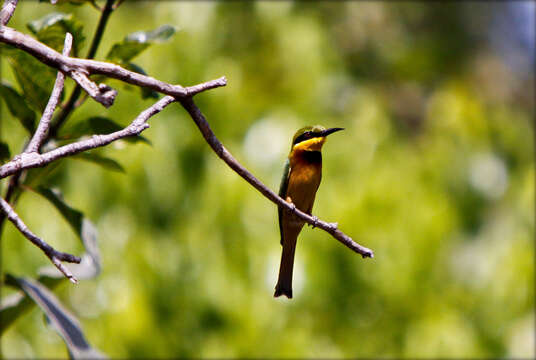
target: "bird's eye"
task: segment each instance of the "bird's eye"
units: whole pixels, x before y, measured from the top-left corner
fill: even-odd
[[[304,132],[296,138],[293,144],[297,144],[297,143],[310,139],[314,137],[314,133],[311,131],[308,131]]]

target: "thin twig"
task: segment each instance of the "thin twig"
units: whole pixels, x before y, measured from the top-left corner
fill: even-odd
[[[172,85],[145,75],[127,70],[116,64],[93,60],[75,58],[64,56],[33,38],[8,27],[2,27],[0,30],[0,41],[14,46],[28,53],[47,65],[62,71],[71,76],[73,72],[79,72],[87,76],[95,74],[103,75],[142,87],[149,88],[158,92],[178,98],[190,97],[202,91],[225,85],[226,81],[224,76],[217,80],[189,87],[183,87],[179,85]]]
[[[83,140],[59,147],[46,153],[40,154],[36,152],[30,153],[23,153],[14,157],[14,159],[0,167],[0,179],[8,176],[25,169],[45,166],[50,163],[59,159],[77,154],[81,152],[107,145],[117,140],[128,137],[138,135],[149,126],[147,122],[149,118],[163,110],[168,105],[177,100],[170,96],[166,96],[144,111],[126,127],[118,131],[108,134],[94,135],[87,139]]]
[[[292,204],[284,200],[260,181],[236,160],[217,138],[211,129],[206,119],[191,97],[179,99],[182,105],[190,115],[198,127],[207,142],[218,156],[232,169],[266,197],[280,207],[292,213],[305,222],[314,226],[322,229],[329,233],[336,239],[355,252],[361,254],[363,258],[368,257],[373,257],[373,251],[356,243],[348,236],[338,229],[338,223],[329,223],[322,221],[299,210]]]
[[[89,79],[87,75],[83,72],[79,71],[71,71],[70,75],[77,84],[77,86],[83,88],[87,93],[92,98],[106,107],[110,107],[113,103],[118,92],[109,86],[103,83],[98,85]]]
[[[64,86],[65,75],[60,70],[58,72],[53,90],[38,126],[31,140],[25,150],[25,153],[38,152],[40,147],[46,138],[52,117],[55,109],[57,105]],[[73,37],[70,33],[66,33],[65,41],[63,51],[63,55],[68,55],[71,50]]]
[[[3,26],[7,25],[15,10],[18,2],[18,0],[5,0],[1,10],[0,13],[0,24]]]
[[[0,207],[7,217],[24,236],[43,251],[52,262],[71,282],[75,283],[78,281],[74,276],[62,263],[62,261],[73,263],[80,263],[81,259],[74,255],[62,252],[56,250],[47,243],[30,231],[26,225],[10,205],[4,199],[0,198]]]

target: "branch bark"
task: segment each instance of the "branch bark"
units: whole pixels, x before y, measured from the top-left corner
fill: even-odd
[[[79,257],[66,253],[55,250],[54,248],[30,231],[26,225],[10,205],[5,200],[0,197],[0,207],[7,217],[24,236],[43,251],[56,267],[73,283],[77,283],[77,280],[74,276],[61,262],[64,261],[74,263],[79,263],[82,261]]]
[[[125,137],[137,135],[150,126],[147,123],[148,119],[161,111],[168,105],[177,100],[170,96],[166,96],[144,111],[125,128],[119,131],[105,135],[94,135],[89,139],[63,146],[44,154],[40,154],[37,152],[24,152],[18,156],[18,160],[14,160],[9,163],[30,164],[28,167],[22,166],[14,172],[30,167],[36,167],[31,165],[43,166],[55,160],[94,148],[104,146],[112,142]],[[65,261],[69,262],[80,263],[80,258],[70,254],[57,251],[46,242],[32,233],[9,204],[9,203],[0,197],[0,209],[22,234],[45,253],[56,267],[72,282],[76,284],[77,280],[73,275],[61,262]]]
[[[64,86],[65,75],[60,70],[58,72],[52,93],[36,130],[25,151],[27,153],[38,152],[40,147],[46,138],[52,117],[55,109],[57,105]],[[66,33],[65,43],[64,44],[63,55],[67,56],[71,50],[73,38],[70,33]]]
[[[56,68],[59,72],[49,101],[37,129],[25,151],[0,167],[0,179],[18,173],[25,169],[44,166],[59,159],[102,146],[126,137],[138,135],[149,126],[147,122],[149,118],[158,113],[171,103],[178,101],[189,114],[214,152],[233,170],[271,201],[283,209],[292,213],[298,218],[314,227],[321,228],[350,249],[364,257],[373,257],[373,251],[360,245],[338,229],[338,224],[325,222],[303,212],[280,197],[260,181],[237,161],[216,137],[206,119],[193,100],[193,96],[203,91],[227,85],[225,77],[188,87],[169,84],[145,75],[129,71],[118,65],[94,60],[68,57],[73,38],[68,33],[62,55],[31,37],[6,26],[17,4],[17,0],[5,0],[0,17],[0,41],[18,48],[28,53],[47,65]],[[39,154],[39,148],[53,129],[49,125],[62,90],[65,75],[72,77],[78,84],[70,98],[75,102],[81,87],[94,99],[107,107],[112,104],[117,92],[104,84],[97,85],[88,78],[94,74],[105,75],[135,85],[148,88],[167,95],[143,112],[126,127],[110,134],[94,135],[89,138],[59,147],[43,154]],[[58,269],[73,282],[77,281],[60,261],[81,262],[78,257],[57,251],[29,230],[6,200],[0,198],[0,209],[24,236],[44,251]],[[107,7],[111,8],[115,0],[107,0]]]
[[[18,2],[18,0],[5,0],[1,10],[0,13],[0,24],[3,26],[7,25],[15,10]]]
[[[139,135],[144,130],[150,126],[147,123],[148,119],[161,111],[168,105],[177,100],[170,96],[166,96],[144,111],[126,127],[118,131],[108,134],[94,135],[90,138],[59,147],[46,153],[40,154],[36,152],[30,153],[23,153],[14,157],[14,159],[0,167],[0,179],[8,176],[25,169],[45,166],[50,163],[59,159],[77,154],[81,152],[107,145],[114,141],[127,137]]]
[[[287,211],[291,212],[300,219],[314,227],[320,228],[332,235],[336,239],[355,252],[360,254],[364,258],[374,256],[373,251],[355,242],[348,236],[338,229],[338,224],[325,222],[307,214],[296,208],[294,204],[289,203],[280,197],[260,181],[236,160],[217,138],[211,129],[209,124],[200,110],[195,104],[192,97],[178,99],[182,105],[189,114],[196,124],[207,142],[217,155],[232,169],[266,197],[280,207]]]
[[[189,87],[183,87],[179,85],[172,85],[145,75],[127,70],[118,65],[100,61],[68,57],[61,54],[31,37],[8,27],[2,27],[0,30],[0,41],[14,46],[30,54],[45,64],[57,69],[72,77],[73,72],[83,74],[87,76],[98,74],[114,78],[135,85],[152,89],[158,92],[178,98],[190,97],[198,93],[216,87],[223,86],[227,83],[225,77],[209,82]],[[95,100],[99,101],[96,97]]]

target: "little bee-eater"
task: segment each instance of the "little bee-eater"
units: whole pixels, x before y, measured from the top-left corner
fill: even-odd
[[[286,162],[279,192],[279,196],[289,202],[293,203],[296,208],[310,215],[318,188],[321,180],[322,162],[321,150],[327,136],[343,128],[333,128],[327,129],[319,125],[303,127],[294,134],[290,153]],[[292,299],[292,280],[294,257],[297,238],[305,222],[280,208],[278,210],[282,252],[278,282],[275,289],[274,297],[284,295]]]

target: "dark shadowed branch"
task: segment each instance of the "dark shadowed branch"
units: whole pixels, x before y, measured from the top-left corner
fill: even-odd
[[[86,59],[93,59],[99,46],[107,23],[110,16],[114,9],[114,0],[107,0],[104,8],[100,9],[101,15],[94,35],[90,47],[86,56]],[[55,136],[58,130],[63,124],[76,106],[78,99],[82,93],[82,88],[78,83],[73,90],[68,100],[56,117],[54,122],[51,127],[49,136]],[[92,4],[96,5],[96,3],[92,1]]]

